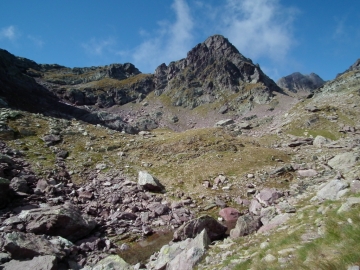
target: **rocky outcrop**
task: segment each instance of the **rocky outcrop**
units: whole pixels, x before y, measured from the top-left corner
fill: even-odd
[[[203,229],[194,239],[188,238],[182,241],[169,244],[162,247],[158,254],[152,256],[148,265],[147,264],[147,269],[157,269],[155,270],[164,269],[172,269],[176,270],[178,269],[191,270],[198,262],[204,255],[207,248],[211,242],[207,234],[206,229]]]
[[[355,63],[352,65],[345,71],[341,73],[337,74],[336,78],[342,75],[343,74],[348,73],[346,72],[356,71],[360,70],[360,59],[357,59]]]
[[[31,260],[22,261],[14,260],[13,260],[3,265],[3,270],[11,270],[26,269],[47,270],[54,270],[58,269],[58,266],[56,257],[51,255],[46,255],[44,256],[39,256],[35,257]]]
[[[88,216],[83,214],[74,205],[69,204],[62,205],[22,211],[18,218],[26,224],[25,228],[27,232],[31,232],[37,234],[43,234],[55,236],[61,236],[71,241],[75,241],[82,238],[90,233],[96,227],[96,222]],[[8,225],[12,224],[9,220]]]
[[[202,104],[220,101],[227,104],[227,108],[231,110],[235,110],[236,105],[245,100],[252,102],[263,104],[270,100],[273,91],[280,91],[277,85],[269,78],[264,74],[258,65],[253,64],[251,60],[245,57],[225,38],[219,35],[215,35],[210,37],[202,43],[197,45],[188,53],[186,58],[175,62],[171,62],[167,67],[164,63],[156,69],[154,76],[155,88],[155,94],[159,95],[163,94],[169,96],[173,105],[189,108],[194,108]],[[227,100],[226,97],[235,94],[237,97],[233,100]]]
[[[311,73],[308,75],[304,75],[298,72],[296,72],[281,78],[276,82],[279,87],[283,88],[295,93],[310,93],[314,91],[316,89],[322,86],[325,82],[324,80],[320,78],[317,74],[313,73]]]
[[[218,222],[213,218],[206,215],[190,221],[184,224],[175,231],[174,235],[173,240],[176,241],[184,240],[188,238],[193,238],[197,235],[204,229],[206,230],[209,237],[211,241],[222,239],[225,235],[227,228]]]
[[[43,72],[47,72],[50,70],[61,70],[65,68],[57,65],[48,65],[52,67],[45,68],[30,60],[23,58],[18,58],[4,50],[0,50],[0,93],[1,99],[10,107],[36,113],[42,113],[46,115],[70,119],[75,118],[93,124],[100,124],[116,130],[132,133],[136,133],[137,129],[132,127],[126,123],[117,115],[105,120],[95,112],[89,111],[88,109],[76,107],[61,99],[62,95],[58,95],[57,90],[61,92],[64,90],[54,89],[52,84],[42,81]],[[3,129],[3,135],[7,136],[11,136],[12,132],[8,128]],[[108,68],[105,75],[111,73],[112,68]],[[121,77],[118,73],[116,67],[114,73]],[[135,94],[137,99],[139,94]],[[146,91],[150,91],[149,87]]]

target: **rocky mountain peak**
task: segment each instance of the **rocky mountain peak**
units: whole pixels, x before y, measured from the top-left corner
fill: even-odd
[[[308,75],[304,75],[299,72],[296,72],[281,78],[277,81],[277,85],[282,88],[290,91],[294,93],[307,93],[311,92],[325,83],[325,81],[316,74],[315,73],[311,73]]]
[[[224,102],[227,96],[237,94],[237,99],[233,98],[229,106],[230,110],[239,110],[238,103],[248,99],[260,104],[265,103],[270,99],[272,92],[280,90],[274,82],[263,73],[258,65],[254,65],[252,61],[241,54],[227,39],[220,35],[213,35],[189,51],[186,58],[175,62],[171,62],[167,67],[164,63],[158,67],[155,72],[155,93],[158,95],[164,94],[170,97],[173,105],[190,108],[194,108],[205,103]],[[240,111],[250,109],[240,108]]]

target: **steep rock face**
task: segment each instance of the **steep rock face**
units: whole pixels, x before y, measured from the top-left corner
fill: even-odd
[[[44,67],[38,64],[28,59],[16,57],[5,50],[0,50],[0,107],[8,106],[27,111],[37,113],[42,113],[51,116],[59,117],[67,119],[75,118],[81,120],[94,124],[101,124],[113,129],[129,131],[133,133],[138,131],[126,123],[118,116],[112,116],[110,120],[104,119],[97,114],[84,109],[66,104],[55,94],[50,89],[52,84],[42,81]],[[56,65],[48,65],[54,68],[62,69],[63,67]]]
[[[175,62],[171,62],[167,67],[164,63],[156,69],[154,81],[156,95],[166,95],[171,98],[171,103],[176,106],[181,106],[189,108],[194,108],[202,104],[219,101],[228,105],[229,109],[237,110],[238,104],[245,100],[262,104],[267,102],[272,97],[272,91],[280,91],[277,85],[269,78],[264,74],[258,65],[253,64],[251,60],[245,57],[225,38],[219,35],[215,35],[210,37],[203,43],[197,45],[188,53],[186,58]]]
[[[325,82],[325,81],[316,74],[312,73],[308,75],[304,75],[298,72],[296,72],[281,78],[277,81],[277,85],[282,88],[290,91],[295,93],[302,92],[308,93],[311,92],[317,88],[322,86]]]

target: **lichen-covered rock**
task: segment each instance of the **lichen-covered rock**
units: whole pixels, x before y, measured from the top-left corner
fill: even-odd
[[[5,235],[3,248],[11,254],[12,259],[24,260],[33,258],[40,255],[54,255],[59,258],[65,257],[66,253],[62,250],[60,246],[57,246],[52,243],[43,236],[39,236],[31,233],[13,232]]]
[[[45,270],[54,270],[58,269],[57,260],[56,256],[48,255],[44,255],[46,256],[39,256],[35,257],[31,260],[21,261],[16,260],[12,260],[9,262],[2,265],[3,269],[4,270],[15,270],[24,269]]]
[[[139,171],[138,180],[138,184],[143,188],[146,190],[157,192],[163,191],[164,190],[164,186],[159,182],[159,180],[147,172],[145,171]]]
[[[81,213],[79,209],[70,203],[66,203],[63,205],[27,210],[22,211],[19,216],[20,220],[26,223],[26,231],[38,234],[43,234],[55,236],[61,236],[71,241],[75,241],[89,234],[96,226],[96,222],[91,218],[85,214]]]
[[[230,231],[230,236],[232,239],[236,239],[242,236],[248,235],[252,233],[257,231],[260,227],[261,226],[260,217],[258,216],[254,216],[250,214],[245,214],[247,215],[240,216],[237,221],[236,224],[235,228]]]

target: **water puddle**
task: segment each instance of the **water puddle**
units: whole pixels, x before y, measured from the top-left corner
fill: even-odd
[[[133,265],[140,262],[145,263],[150,256],[161,249],[161,247],[167,244],[172,240],[173,236],[173,231],[167,230],[162,231],[158,231],[151,235],[147,237],[143,240],[129,244],[130,248],[128,250],[120,251],[119,255],[128,263]]]

